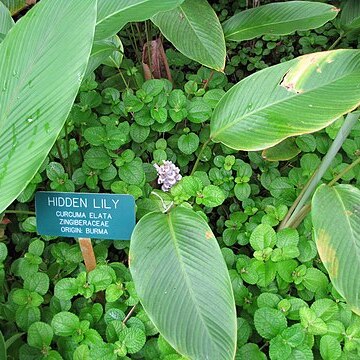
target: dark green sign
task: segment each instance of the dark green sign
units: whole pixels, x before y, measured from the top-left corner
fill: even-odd
[[[117,240],[129,240],[135,225],[135,201],[132,195],[118,194],[67,193],[59,192],[37,192],[35,198],[37,226],[37,233],[44,235],[83,238],[93,238]]]

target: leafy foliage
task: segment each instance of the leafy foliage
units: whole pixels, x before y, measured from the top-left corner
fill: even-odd
[[[178,8],[155,15],[152,20],[160,29],[167,39],[171,41],[177,49],[190,58],[204,65],[219,71],[224,70],[226,53],[224,35],[217,17],[213,10],[206,0],[201,0],[194,2],[190,0],[186,0]]]
[[[338,10],[334,7],[329,5],[316,2],[304,1],[298,1],[294,2],[290,2],[269,4],[240,12],[229,19],[223,24],[225,37],[229,40],[238,41],[249,40],[266,34],[279,35],[284,35],[289,34],[296,30],[307,30],[319,27],[329,21],[336,17]]]
[[[89,63],[80,87],[64,126],[58,125],[47,155],[43,156],[27,185],[11,204],[14,197],[1,185],[2,198],[10,205],[0,217],[0,328],[4,338],[0,343],[0,358],[6,352],[9,359],[157,359],[166,360],[204,357],[238,359],[357,359],[360,353],[360,324],[356,294],[357,197],[359,184],[360,122],[356,123],[321,179],[321,183],[342,182],[334,187],[320,186],[312,200],[313,213],[295,228],[284,227],[289,209],[312,177],[346,120],[341,116],[358,104],[358,38],[344,25],[345,17],[316,28],[337,14],[333,11],[317,17],[312,27],[304,20],[286,32],[298,30],[285,36],[258,32],[256,40],[226,43],[227,62],[223,73],[200,66],[194,59],[212,68],[223,69],[226,49],[219,23],[225,24],[237,13],[245,13],[246,1],[199,2],[212,20],[207,24],[198,12],[190,20],[206,38],[207,53],[200,59],[187,52],[161,25],[171,19],[182,22],[174,14],[195,12],[190,1],[141,1],[132,8],[99,0],[98,9],[102,7],[102,17],[97,16],[96,41],[88,46]],[[75,239],[37,235],[34,208],[34,193],[41,190],[128,193],[136,199],[138,224],[131,241],[92,241],[98,266],[87,274],[79,246]],[[161,31],[174,43],[164,42],[173,82],[163,79],[144,80],[141,69],[141,51],[144,44]],[[223,139],[213,136],[220,112],[222,121],[237,118],[242,106],[260,101],[273,107],[269,114],[259,107],[256,118],[249,118],[242,132],[229,131]],[[179,167],[182,178],[166,192],[160,190],[154,164],[161,165],[166,159]],[[295,93],[279,85],[286,78],[296,78],[300,74],[304,84],[316,87],[307,94]],[[9,32],[0,48],[15,46],[11,37],[41,7],[54,2],[43,0]],[[235,148],[263,149],[295,134],[269,150],[236,152],[225,139],[237,142]],[[9,181],[9,189],[13,188],[23,167],[17,161]],[[25,132],[25,143],[43,141],[39,133]],[[259,131],[266,132],[263,139],[246,127],[260,121]],[[283,107],[272,102],[278,90],[286,97]],[[18,112],[31,105],[35,91],[24,103],[16,102]],[[62,65],[69,52],[55,58],[53,49],[48,58]],[[299,132],[301,118],[320,125],[313,128],[305,126]],[[29,151],[22,150],[20,160],[27,164],[32,160]],[[151,16],[160,29],[148,22],[125,25],[131,21],[145,20]],[[337,44],[343,49],[324,54],[340,35]],[[189,46],[190,33],[183,32],[178,40]],[[313,7],[332,9],[332,5],[310,2]],[[263,11],[269,1],[263,0],[259,8],[246,11]],[[47,87],[36,91],[44,102]],[[58,96],[69,94],[61,83]],[[78,45],[76,38],[84,29],[77,29],[72,42]],[[11,148],[11,142],[2,141],[0,146]],[[264,120],[269,115],[274,122],[271,126]],[[330,250],[329,244],[337,248],[336,257]],[[218,51],[210,49],[215,38]],[[308,110],[316,102],[323,107]],[[104,14],[114,8],[113,18]],[[320,73],[317,65],[329,67]],[[282,136],[274,135],[275,124]],[[54,20],[48,15],[49,28]],[[277,3],[288,6],[297,2]]]
[[[224,260],[214,236],[206,223],[202,218],[189,209],[179,207],[172,210],[169,214],[153,213],[146,215],[141,221],[132,236],[129,256],[131,260],[130,267],[139,296],[146,311],[164,337],[181,353],[191,358],[198,357],[205,357],[216,359],[232,359],[235,351],[236,325],[235,305],[230,281]],[[218,295],[215,302],[207,296],[209,292]],[[182,340],[191,337],[191,344]],[[200,275],[199,269],[209,275]],[[160,301],[163,307],[157,307]],[[177,324],[176,328],[172,325]]]
[[[2,84],[2,93],[0,107],[3,109],[0,120],[1,133],[0,138],[1,161],[0,166],[0,185],[5,196],[1,196],[0,207],[2,212],[16,196],[20,193],[35,174],[52,146],[67,117],[80,85],[90,51],[94,29],[96,15],[95,0],[88,4],[75,6],[59,1],[54,9],[54,1],[43,1],[31,10],[27,16],[15,26],[2,43],[0,50],[2,54],[7,54],[0,69]],[[81,30],[74,33],[71,42],[53,26],[47,34],[47,46],[44,46],[44,39],[35,35],[30,42],[27,36],[38,33],[55,21],[71,35],[75,21],[82,14],[86,25]],[[56,42],[59,56],[54,57],[50,50],[52,42]],[[22,44],[11,51],[14,43]],[[38,134],[39,142],[31,139]],[[26,159],[22,156],[25,152],[30,156]],[[53,92],[59,92],[59,96],[54,96]],[[12,180],[15,175],[18,181]],[[52,18],[55,11],[56,17]],[[26,102],[20,101],[27,98]]]

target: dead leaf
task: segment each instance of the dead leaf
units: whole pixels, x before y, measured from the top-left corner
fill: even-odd
[[[165,52],[160,38],[145,43],[143,47],[142,58],[142,64],[144,72],[145,79],[148,80],[153,78],[158,79],[163,78],[167,78],[170,82],[172,79]]]

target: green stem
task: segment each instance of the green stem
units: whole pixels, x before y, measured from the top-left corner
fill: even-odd
[[[203,153],[207,145],[210,143],[211,139],[208,139],[203,145],[198,155],[195,163],[190,174],[190,176],[193,175],[197,168],[200,160],[201,156]]]
[[[206,80],[204,84],[203,88],[205,91],[208,86],[210,81],[211,81],[214,74],[214,70],[211,70],[211,72],[208,79]]]
[[[65,128],[64,126],[65,134],[66,148],[67,154],[67,158],[68,172],[70,179],[72,176],[72,166],[70,154],[70,147],[68,129],[68,125],[66,121],[65,123]]]
[[[32,211],[18,210],[5,210],[4,213],[9,214],[21,214],[32,215],[36,215],[36,213]]]
[[[131,22],[130,27],[131,29],[131,33],[126,29],[127,32],[136,57],[138,62],[140,63],[141,61],[139,54],[139,50],[138,50],[136,42],[136,38],[135,33],[133,28],[133,24]],[[131,35],[132,33],[132,37]]]
[[[311,210],[311,204],[309,203],[302,207],[302,208],[298,213],[292,220],[291,223],[289,220],[287,223],[287,227],[296,228],[297,228]],[[335,184],[340,178],[357,165],[360,164],[360,157],[350,164],[344,169],[332,180],[328,183],[328,186],[331,186]]]
[[[349,171],[357,165],[360,164],[360,157],[358,157],[355,161],[350,164],[339,173],[334,179],[329,182],[328,186],[332,186],[333,185],[343,176]]]
[[[145,27],[146,41],[147,51],[149,66],[151,76],[153,77],[153,69],[151,55],[151,45],[149,43],[149,37],[147,25],[147,21],[145,21]]]
[[[126,323],[129,319],[134,311],[136,307],[136,305],[134,305],[130,310],[129,312],[125,318],[122,322],[123,325],[126,324]]]
[[[300,201],[303,197],[308,188],[309,185],[313,179],[315,175],[315,173],[314,173],[303,188],[298,196],[288,211],[286,215],[282,221],[278,228],[278,230],[280,230],[288,226],[288,224],[289,220]]]
[[[118,68],[118,73],[119,71],[120,76],[122,79],[124,83],[127,90],[131,89],[129,87],[129,85],[126,80],[122,73],[123,72],[119,69],[121,68]]]
[[[303,207],[307,202],[310,197],[317,186],[319,182],[331,164],[331,163],[341,147],[353,127],[357,122],[359,118],[360,113],[355,112],[348,114],[344,123],[340,129],[335,139],[329,149],[327,153],[324,157],[321,163],[307,183],[289,210],[287,214],[279,226],[279,230],[280,230],[288,226],[288,223],[292,223],[297,214]]]
[[[62,154],[61,148],[59,144],[59,142],[57,139],[55,143],[57,149],[60,160],[63,166],[65,167],[65,162],[64,158]]]
[[[120,76],[122,79],[127,90],[129,90],[129,85],[126,81],[125,77],[123,75],[121,70],[117,65],[114,59],[110,56],[109,58],[112,63],[114,64],[118,71]]]
[[[311,203],[309,203],[304,206],[303,207],[292,220],[287,223],[286,227],[292,228],[296,229],[301,223],[307,215],[311,210]]]
[[[339,37],[335,40],[335,42],[327,49],[329,50],[333,50],[339,43],[342,39],[344,35],[344,33],[340,33]]]
[[[136,28],[138,33],[139,39],[139,40],[141,47],[142,48],[144,44],[144,40],[143,40],[141,31],[140,30],[138,22],[136,22],[135,25]]]

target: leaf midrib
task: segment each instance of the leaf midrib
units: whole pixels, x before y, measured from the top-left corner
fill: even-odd
[[[351,234],[351,238],[353,245],[354,246],[358,257],[360,258],[360,249],[356,244],[356,239],[355,234],[352,227],[348,216],[345,215],[345,219]],[[340,205],[344,212],[344,214],[346,214],[347,209],[345,206],[344,202],[343,202],[341,197],[336,188],[336,187],[331,188],[334,190],[335,195],[337,198],[340,204]]]
[[[193,33],[202,46],[206,53],[212,60],[216,65],[217,67],[218,65],[216,59],[217,58],[214,58],[211,52],[204,46],[202,41],[201,41],[199,35],[198,37],[197,33],[185,12],[182,6],[183,5],[178,6],[178,7],[186,20],[188,25],[189,25],[190,29]],[[225,61],[224,61],[220,68],[215,68],[215,69],[220,71],[223,69]],[[157,24],[156,24],[162,31],[162,27]],[[172,11],[176,9],[177,8],[170,10],[168,11]]]
[[[322,86],[306,91],[302,92],[301,94],[293,93],[293,95],[283,98],[278,101],[273,102],[262,107],[258,108],[253,111],[249,112],[238,118],[237,118],[213,134],[211,134],[210,138],[213,139],[220,134],[229,128],[233,126],[244,119],[245,118],[252,116],[254,114],[261,112],[266,109],[275,105],[282,103],[297,97],[300,97],[306,94],[311,94],[311,92],[314,92],[325,87],[345,78],[346,77],[352,76],[352,72],[351,74],[348,73],[343,76],[337,78],[332,81],[329,82]],[[251,76],[247,78],[246,79],[252,78],[251,77]],[[290,67],[287,71],[289,71]]]
[[[10,127],[5,126],[5,122],[8,118],[8,113],[14,108],[15,102],[17,99],[17,94],[19,93],[19,89],[23,89],[29,77],[33,70],[33,68],[36,64],[38,59],[40,59],[42,56],[38,54],[43,54],[47,46],[48,48],[49,40],[47,39],[51,38],[56,37],[56,31],[52,30],[53,31],[48,32],[45,37],[42,41],[37,43],[38,47],[36,49],[36,55],[31,59],[29,64],[27,64],[27,67],[21,78],[19,76],[18,82],[14,84],[11,92],[9,84],[9,93],[7,106],[3,112],[3,116],[0,115],[0,138],[4,132],[8,130]],[[59,28],[58,24],[61,19],[58,19],[54,25],[53,23],[54,28]],[[0,48],[0,55],[4,50],[2,45]],[[16,32],[16,37],[14,34],[14,38],[17,39],[19,35]],[[10,69],[13,70],[13,65],[9,65]],[[39,21],[37,21],[36,26],[38,26]],[[0,99],[0,105],[2,103]],[[28,20],[28,25],[30,22]],[[11,82],[8,83],[11,84]]]
[[[185,267],[183,261],[181,261],[182,256],[179,249],[178,242],[174,228],[171,219],[171,213],[169,213],[167,217],[167,221],[169,226],[170,237],[173,241],[175,252],[177,257],[179,261],[180,268],[188,288],[190,296],[191,297],[193,301],[194,307],[196,310],[205,330],[208,335],[209,338],[212,339],[212,337],[207,326],[204,318],[203,317],[201,310],[197,301],[193,290],[191,284],[190,280],[186,272]]]
[[[196,38],[197,38],[201,45],[202,44],[203,44],[196,32],[192,24],[189,19],[189,18],[186,14],[186,13],[181,5],[179,7],[187,21]],[[215,62],[216,62],[216,58],[215,60],[212,55],[204,45],[201,47],[203,47],[210,58]]]
[[[265,28],[269,26],[281,24],[290,24],[294,22],[307,20],[311,20],[321,17],[319,16],[323,16],[326,14],[321,14],[321,15],[309,17],[297,18],[293,20],[289,21],[281,21],[269,23],[262,25],[250,27],[244,28],[246,29],[241,29],[237,31],[232,32],[229,34],[225,34],[225,36],[226,38],[243,33],[249,31],[251,31],[255,29],[260,29]],[[279,33],[277,32],[272,33],[275,35]],[[224,26],[226,25],[225,23]]]
[[[97,22],[96,21],[96,26],[100,24],[104,21],[122,12],[124,12],[132,8],[134,8],[145,3],[149,2],[151,0],[144,0],[144,1],[136,3],[137,4],[131,4],[117,11],[115,11],[111,13],[107,16],[106,16]]]

